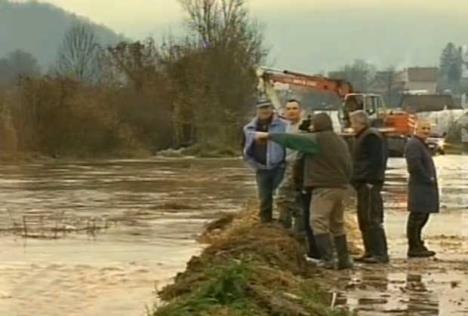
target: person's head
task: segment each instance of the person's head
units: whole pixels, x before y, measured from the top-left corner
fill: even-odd
[[[362,110],[358,110],[351,113],[350,114],[350,120],[351,128],[357,133],[359,133],[364,130],[370,127],[370,121],[368,116],[366,112]]]
[[[299,122],[301,118],[301,114],[302,110],[301,105],[299,101],[294,99],[289,99],[286,105],[285,112],[285,118],[289,121],[293,123],[297,123]]]
[[[417,124],[415,134],[418,137],[424,140],[425,140],[429,137],[430,137],[432,129],[432,125],[430,121],[426,120],[419,120]]]
[[[272,103],[268,101],[264,101],[262,102],[258,102],[256,106],[257,118],[262,121],[271,119],[273,116],[274,112]]]
[[[311,126],[313,131],[316,132],[329,131],[333,131],[333,126],[332,121],[330,117],[327,113],[317,113],[319,114],[315,114],[312,118]]]

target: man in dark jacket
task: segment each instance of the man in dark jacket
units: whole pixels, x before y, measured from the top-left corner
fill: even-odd
[[[323,266],[330,268],[334,266],[331,235],[334,237],[334,242],[338,257],[337,269],[345,269],[353,267],[348,252],[346,234],[344,226],[344,203],[349,185],[352,171],[351,159],[346,142],[338,135],[334,133],[331,118],[325,113],[319,113],[312,118],[313,133],[307,134],[271,133],[257,133],[257,139],[267,138],[285,147],[305,153],[304,168],[304,184],[306,188],[312,189],[311,214],[311,222],[316,244],[320,252]]]
[[[357,200],[358,222],[362,236],[365,252],[363,256],[355,260],[367,263],[386,263],[389,261],[386,236],[383,224],[384,216],[383,202],[381,192],[384,182],[387,159],[387,152],[385,142],[381,134],[376,130],[370,127],[370,121],[365,111],[355,111],[350,114],[350,118],[351,126],[356,134],[353,156],[354,167],[352,183],[357,193]]]
[[[408,141],[405,152],[406,161],[409,174],[408,193],[408,205],[409,215],[407,224],[408,252],[408,257],[427,257],[434,256],[435,252],[428,250],[425,246],[421,236],[423,227],[427,224],[430,214],[439,212],[439,195],[436,170],[431,154],[426,142],[431,133],[431,123],[426,121],[420,121],[417,127],[415,136]]]

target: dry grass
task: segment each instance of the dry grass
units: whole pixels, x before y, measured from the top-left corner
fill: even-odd
[[[350,315],[347,311],[330,309],[328,293],[313,279],[318,276],[316,268],[309,266],[304,257],[305,252],[304,247],[298,240],[277,224],[260,224],[255,213],[256,205],[251,202],[246,210],[236,217],[228,216],[209,225],[206,233],[200,239],[209,244],[201,256],[192,258],[188,264],[186,271],[177,275],[173,284],[165,287],[159,294],[161,299],[166,302],[151,314],[155,316],[216,315],[324,315]],[[354,229],[352,222],[349,227]]]

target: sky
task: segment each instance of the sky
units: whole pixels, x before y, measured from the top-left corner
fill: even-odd
[[[92,20],[110,27],[118,32],[128,36],[138,38],[152,35],[157,29],[159,25],[175,26],[183,19],[183,14],[177,0],[45,0],[39,2],[48,2],[80,15],[86,16]],[[463,0],[252,0],[247,1],[253,14],[260,17],[261,22],[268,25],[268,21],[261,17],[282,13],[301,13],[308,12],[312,13],[321,11],[340,10],[350,12],[376,8],[392,10],[399,9],[420,9],[431,12],[445,12],[452,14],[463,14],[468,18],[468,0]]]
[[[264,27],[266,43],[271,50],[269,63],[277,67],[308,72],[319,72],[335,69],[356,59],[363,59],[380,67],[413,65],[426,66],[437,66],[441,50],[450,41],[459,45],[468,44],[468,0],[245,0],[252,14]],[[181,7],[177,0],[37,0],[41,2],[47,2],[106,26],[129,38],[137,40],[152,36],[156,38],[179,30],[184,17]]]

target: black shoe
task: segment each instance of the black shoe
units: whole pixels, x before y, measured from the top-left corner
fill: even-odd
[[[362,256],[355,258],[354,259],[355,262],[365,262],[365,260],[372,257],[373,256],[369,253],[364,253]]]
[[[421,244],[420,248],[427,252],[431,254],[431,256],[435,256],[436,254],[437,253],[433,251],[428,249],[425,245],[424,241],[421,241]]]
[[[370,256],[362,261],[363,263],[372,264],[385,264],[389,263],[389,257],[387,256]]]
[[[418,248],[416,249],[412,249],[408,250],[407,256],[410,258],[424,258],[431,257],[435,255],[435,252],[423,249],[424,248]]]
[[[346,235],[342,235],[334,238],[335,246],[337,253],[338,260],[337,267],[338,270],[348,269],[352,269],[353,268],[353,264],[352,259],[349,255],[347,243]]]

